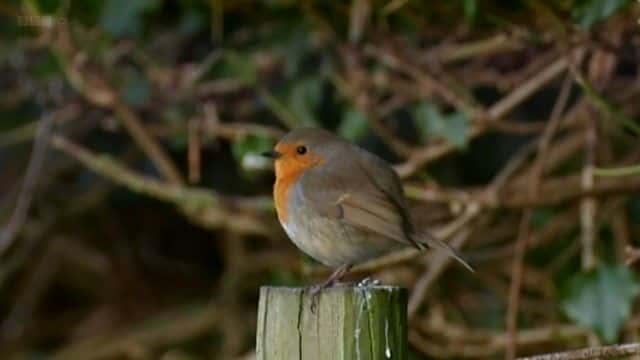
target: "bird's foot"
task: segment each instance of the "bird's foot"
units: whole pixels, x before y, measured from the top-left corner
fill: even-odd
[[[318,305],[321,292],[325,289],[334,285],[332,284],[334,283],[324,282],[323,283],[311,285],[309,288],[309,293],[311,298],[311,302],[310,307],[312,314],[313,312],[314,315]]]
[[[317,304],[319,300],[319,296],[322,290],[335,285],[345,274],[351,268],[351,264],[347,264],[340,267],[333,272],[329,278],[322,283],[310,286],[309,291],[311,298],[311,310],[314,314],[317,307]]]
[[[363,279],[356,285],[356,286],[361,288],[371,286],[376,286],[381,284],[381,282],[379,280],[371,278],[372,277],[367,277]]]

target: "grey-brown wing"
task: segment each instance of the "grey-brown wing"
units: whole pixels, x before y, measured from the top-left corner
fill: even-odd
[[[386,162],[375,155],[358,148],[360,152],[360,165],[362,169],[367,175],[373,184],[377,187],[379,191],[383,192],[393,204],[403,221],[403,231],[408,238],[408,241],[420,248],[420,246],[414,241],[413,236],[415,230],[412,221],[406,201],[402,184],[397,174]],[[376,166],[367,166],[361,165],[365,162],[372,164],[376,164]]]
[[[374,174],[367,170],[358,159],[352,163],[325,164],[332,168],[310,171],[300,180],[304,182],[303,190],[304,196],[315,210],[322,215],[342,220],[354,226],[386,237],[399,242],[420,247],[412,238],[412,228],[401,192],[398,200],[394,195],[398,190],[391,187],[387,190],[386,186],[391,185],[380,181],[394,181],[386,179],[373,179]],[[376,175],[388,178],[389,174],[380,173]],[[396,176],[397,183],[392,186],[400,186]]]

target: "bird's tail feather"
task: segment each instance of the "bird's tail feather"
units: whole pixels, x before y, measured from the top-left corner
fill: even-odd
[[[475,272],[475,270],[463,259],[461,254],[457,250],[447,243],[439,239],[429,232],[427,231],[421,231],[419,239],[420,239],[420,244],[432,248],[445,252],[449,256],[453,258],[466,268],[471,272]]]

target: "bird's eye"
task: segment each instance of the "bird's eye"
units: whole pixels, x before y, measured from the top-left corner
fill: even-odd
[[[303,155],[307,152],[307,148],[304,146],[298,146],[296,149],[297,153],[301,155]]]

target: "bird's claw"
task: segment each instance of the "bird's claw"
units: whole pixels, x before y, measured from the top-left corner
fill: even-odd
[[[352,266],[351,264],[345,264],[340,267],[333,272],[329,278],[320,284],[313,285],[309,287],[311,298],[311,310],[314,314],[317,307],[318,298],[321,291],[336,284]]]
[[[311,300],[310,308],[312,313],[315,314],[318,304],[321,291],[326,287],[324,284],[317,284],[309,287],[310,300]]]
[[[361,287],[376,286],[381,284],[381,282],[379,280],[368,277],[367,277],[363,279],[357,284],[357,287]]]

